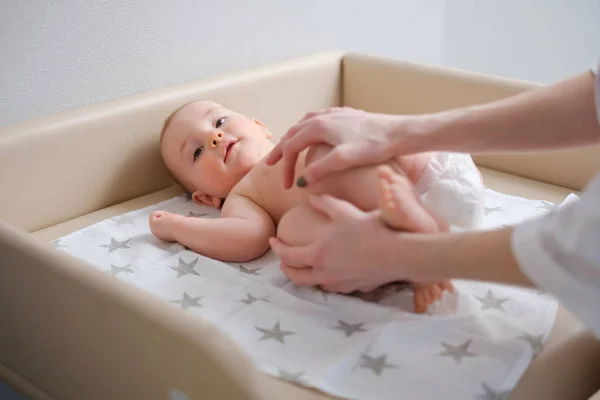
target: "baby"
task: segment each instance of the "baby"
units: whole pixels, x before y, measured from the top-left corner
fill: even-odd
[[[161,136],[160,149],[163,161],[178,183],[190,193],[194,202],[221,208],[221,217],[217,219],[196,218],[160,211],[151,214],[149,222],[152,233],[163,241],[175,241],[204,256],[228,262],[244,262],[260,257],[269,249],[268,239],[276,235],[284,242],[292,241],[297,230],[305,229],[318,237],[325,217],[306,205],[309,194],[328,194],[350,202],[365,212],[381,208],[384,221],[392,227],[396,227],[398,205],[394,199],[403,198],[402,210],[408,210],[415,230],[426,231],[429,225],[437,224],[416,198],[420,195],[424,204],[455,227],[466,229],[478,227],[483,214],[483,188],[477,169],[468,155],[441,153],[425,153],[401,157],[382,168],[375,166],[357,168],[332,176],[309,188],[294,187],[288,190],[283,188],[283,170],[280,163],[272,167],[266,165],[262,159],[274,148],[269,129],[257,119],[251,119],[211,101],[194,101],[181,107],[170,115],[165,122]],[[441,282],[433,284],[413,284],[415,311],[421,312],[438,299],[444,290],[453,291],[450,282]],[[301,175],[307,165],[330,151],[329,145],[317,145],[301,155],[297,162],[296,170]],[[396,191],[404,194],[397,197]]]

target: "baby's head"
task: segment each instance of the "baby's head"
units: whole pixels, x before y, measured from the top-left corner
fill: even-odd
[[[232,189],[274,146],[270,141],[271,134],[267,128],[256,119],[251,119],[230,110],[217,103],[206,101],[196,101],[186,104],[171,114],[165,122],[161,135],[160,151],[165,165],[180,185],[190,192],[193,200],[198,203],[212,205],[218,208]]]

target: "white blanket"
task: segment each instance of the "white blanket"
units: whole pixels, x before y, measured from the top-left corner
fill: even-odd
[[[88,262],[93,267],[169,302],[175,307],[213,322],[245,351],[262,371],[302,385],[311,386],[338,396],[356,399],[434,398],[455,399],[499,399],[513,388],[537,352],[541,349],[554,321],[557,304],[551,297],[537,291],[477,282],[455,281],[456,294],[448,295],[425,316],[412,313],[412,292],[400,286],[392,286],[365,299],[325,293],[310,287],[296,287],[278,270],[278,259],[270,252],[258,260],[242,264],[223,263],[196,254],[179,245],[162,242],[149,233],[148,216],[153,210],[160,209],[201,218],[218,218],[217,210],[194,204],[183,195],[155,205],[100,222],[55,241],[53,246]],[[547,212],[554,205],[543,201],[534,201],[505,195],[486,189],[485,228],[498,227]]]

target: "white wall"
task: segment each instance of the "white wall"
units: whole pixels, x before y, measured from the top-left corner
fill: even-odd
[[[0,0],[0,126],[31,118],[175,83],[327,49],[344,49],[428,63],[446,65],[543,82],[553,81],[587,67],[600,53],[600,46],[591,40],[600,37],[600,3],[596,0],[473,0],[469,1],[433,0],[421,1],[399,0],[229,0],[142,0]]]
[[[593,67],[600,57],[600,0],[504,0],[500,1],[480,0],[467,0],[453,1],[449,0],[446,5],[441,60],[444,65],[474,70],[492,74],[545,83],[550,83],[582,72],[582,69]]]
[[[421,2],[382,0],[363,1],[347,0],[139,0],[0,0],[0,124],[4,125],[41,115],[188,80],[323,50],[338,49],[362,51],[435,63],[439,61],[444,0],[430,0],[423,6]]]

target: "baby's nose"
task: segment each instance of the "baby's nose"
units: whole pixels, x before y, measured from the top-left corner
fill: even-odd
[[[219,144],[222,138],[223,134],[222,132],[218,132],[215,134],[213,134],[211,141],[211,143],[210,143],[213,148],[216,148]]]

